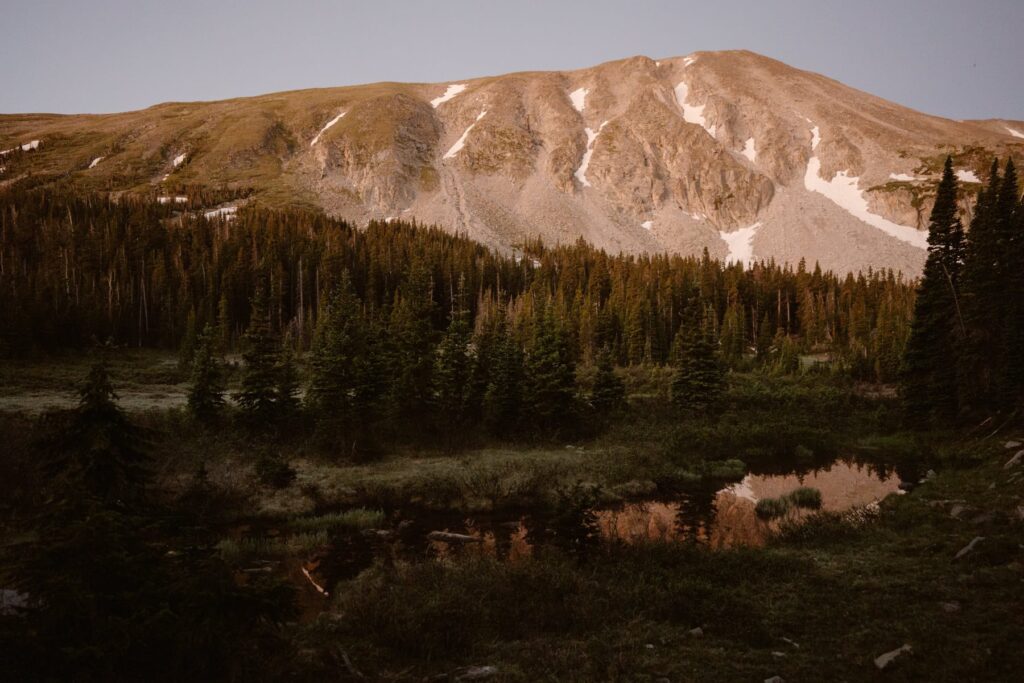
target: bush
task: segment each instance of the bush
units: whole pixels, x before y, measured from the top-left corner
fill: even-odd
[[[755,513],[760,519],[767,520],[777,519],[787,514],[792,507],[790,501],[784,496],[779,498],[765,498],[758,501],[755,508]]]
[[[799,508],[817,510],[821,508],[822,504],[822,496],[820,491],[814,488],[808,487],[800,487],[789,493],[786,497],[792,504],[795,507]]]
[[[296,471],[284,460],[279,456],[268,453],[262,453],[256,462],[256,472],[260,482],[265,485],[278,489],[286,487],[293,482],[296,477]]]

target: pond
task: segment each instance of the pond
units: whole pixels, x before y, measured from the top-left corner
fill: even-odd
[[[741,481],[728,485],[688,491],[667,499],[636,500],[608,506],[584,506],[542,513],[461,515],[399,510],[391,513],[391,529],[335,536],[327,546],[312,554],[299,569],[307,582],[323,588],[352,577],[380,558],[389,561],[418,561],[444,559],[462,553],[478,553],[510,561],[528,557],[547,545],[580,553],[607,543],[669,542],[693,542],[713,549],[763,545],[780,523],[760,519],[754,510],[758,500],[783,496],[800,487],[812,487],[821,492],[821,510],[840,511],[876,504],[888,495],[901,493],[899,476],[889,467],[840,460],[817,469],[801,473],[748,473]],[[794,511],[786,517],[796,522],[808,512]]]

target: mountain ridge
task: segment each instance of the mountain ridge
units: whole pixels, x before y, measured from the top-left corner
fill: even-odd
[[[962,207],[966,217],[991,157],[1024,153],[1024,122],[995,119],[962,122],[922,113],[747,50],[654,59],[636,56],[574,71],[531,71],[430,84],[393,82],[298,90],[205,102],[168,102],[132,112],[112,114],[0,114],[0,150],[40,140],[36,149],[4,155],[0,186],[25,178],[61,178],[87,190],[169,195],[188,185],[252,187],[254,201],[274,206],[300,204],[357,222],[408,218],[441,225],[505,250],[537,237],[551,243],[585,239],[609,251],[698,253],[705,248],[714,256],[746,261],[768,258],[794,263],[802,258],[842,272],[885,267],[916,275],[924,262],[924,229],[941,160],[952,153],[964,183]]]

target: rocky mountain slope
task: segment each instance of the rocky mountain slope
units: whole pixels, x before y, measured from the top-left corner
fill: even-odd
[[[745,261],[767,258],[796,263],[800,258],[842,271],[889,266],[915,275],[923,265],[928,210],[943,158],[952,153],[963,184],[965,213],[993,155],[1024,157],[1024,120],[955,121],[923,114],[750,52],[730,50],[657,60],[636,57],[577,71],[523,73],[444,84],[389,83],[290,92],[209,103],[167,103],[137,112],[108,115],[0,115],[0,186],[30,177],[36,182],[67,181],[86,189],[175,197],[190,185],[253,188],[255,202],[312,206],[359,223],[400,218],[435,223],[507,250],[538,236],[551,243],[585,239],[610,251],[699,253]]]

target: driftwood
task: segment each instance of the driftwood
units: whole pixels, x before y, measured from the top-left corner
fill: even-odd
[[[432,531],[427,536],[428,540],[441,541],[451,543],[474,543],[483,541],[480,538],[464,534],[441,531]]]

